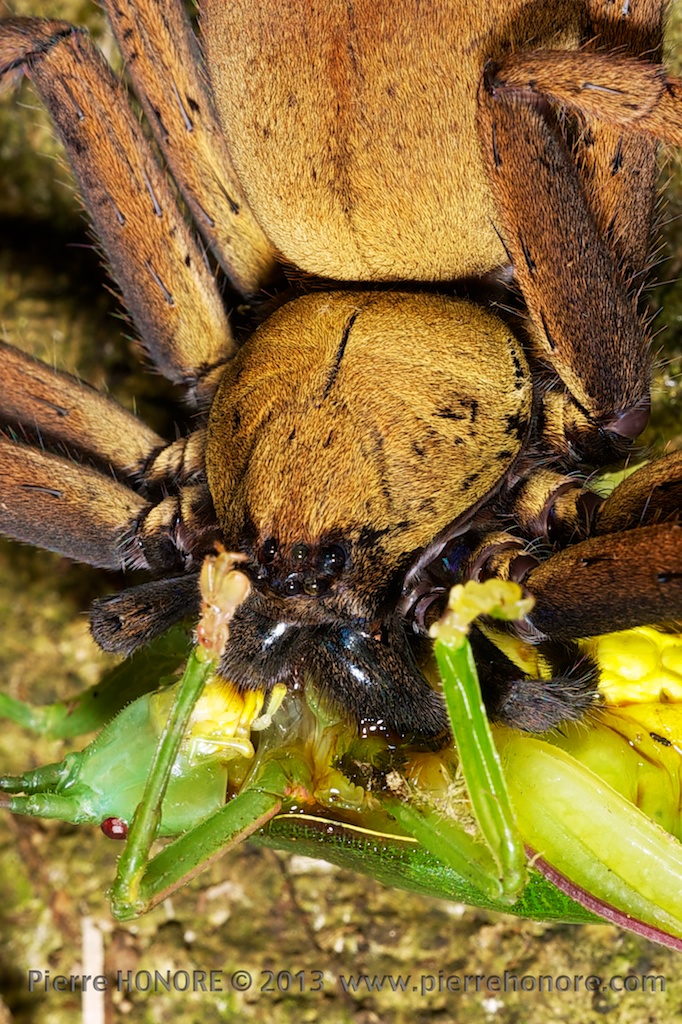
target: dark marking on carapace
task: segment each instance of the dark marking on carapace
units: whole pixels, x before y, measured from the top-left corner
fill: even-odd
[[[462,489],[467,492],[479,478],[481,473],[475,472],[465,478],[462,482]]]
[[[338,375],[345,352],[351,330],[360,311],[356,310],[349,318],[344,326],[341,339],[335,355],[334,362],[329,374],[322,396],[322,400],[327,398],[333,386]]]
[[[432,514],[436,512],[435,503],[435,499],[432,497],[421,500],[419,504],[419,509],[420,513],[425,514]]]
[[[523,441],[525,437],[527,423],[519,413],[506,415],[506,423],[505,434],[515,437],[518,441]]]
[[[516,349],[515,339],[509,337],[508,343],[514,368],[515,384],[515,388],[518,389],[524,386],[526,381],[526,374]]]
[[[389,512],[393,506],[393,496],[389,483],[388,467],[385,453],[384,442],[384,438],[381,432],[377,427],[372,430],[372,437],[374,444],[374,449],[372,453],[372,461],[379,467],[381,488]]]
[[[475,422],[478,414],[479,402],[475,399],[466,399],[468,400],[463,400],[462,404],[469,407],[470,411],[470,418],[472,423]]]
[[[391,532],[392,527],[376,528],[368,526],[364,526],[361,530],[357,542],[357,546],[365,550],[369,550],[375,546],[387,533]],[[397,524],[395,528],[400,529],[406,528],[404,523]],[[407,522],[407,528],[412,526],[412,522]]]
[[[435,411],[434,416],[438,418],[460,421],[464,420],[468,418],[464,412],[454,410],[452,407],[446,406]]]

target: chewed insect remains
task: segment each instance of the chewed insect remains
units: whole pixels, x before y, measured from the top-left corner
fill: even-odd
[[[0,25],[0,77],[28,75],[54,117],[111,270],[145,350],[162,374],[183,385],[200,416],[194,432],[170,444],[103,395],[3,343],[0,413],[12,432],[0,439],[0,529],[10,536],[107,569],[148,569],[150,580],[93,606],[92,631],[103,648],[128,654],[198,608],[198,573],[217,542],[239,555],[252,589],[233,617],[219,671],[242,691],[309,682],[361,729],[438,743],[449,735],[443,701],[427,681],[428,627],[452,582],[496,576],[517,580],[536,599],[533,611],[514,629],[542,647],[548,678],[525,678],[481,629],[474,637],[488,713],[507,724],[538,732],[583,714],[596,698],[594,674],[576,648],[575,639],[682,616],[682,542],[679,516],[682,458],[674,454],[637,472],[603,502],[584,484],[595,470],[626,458],[648,419],[651,356],[637,298],[649,248],[658,138],[682,142],[681,86],[660,67],[662,3],[629,3],[625,18],[608,2],[572,0],[546,5],[514,0],[500,19],[487,3],[447,0],[424,11],[417,2],[310,5],[298,0],[278,5],[202,0],[200,48],[179,2],[105,3],[148,124],[204,240],[249,311],[229,317],[219,287],[119,83],[83,31],[60,21],[13,18]]]

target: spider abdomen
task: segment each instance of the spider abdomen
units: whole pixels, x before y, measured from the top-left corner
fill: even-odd
[[[496,211],[476,129],[476,98],[482,67],[532,38],[534,45],[578,46],[581,4],[571,0],[546,6],[524,0],[507,0],[503,19],[493,5],[456,0],[427,4],[329,1],[318,5],[292,0],[279,4],[276,18],[266,5],[205,0],[202,6],[205,46],[221,124],[239,177],[258,220],[285,258],[310,273],[339,280],[436,281],[481,275],[509,260],[496,229]]]

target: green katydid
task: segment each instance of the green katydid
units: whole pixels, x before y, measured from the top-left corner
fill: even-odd
[[[454,588],[449,609],[436,630],[435,654],[452,723],[454,745],[439,753],[390,748],[380,737],[362,738],[318,704],[312,686],[303,695],[274,693],[264,711],[262,693],[240,695],[216,674],[217,653],[226,640],[231,612],[243,595],[237,562],[224,554],[208,564],[213,588],[199,631],[200,645],[190,651],[182,677],[140,696],[103,725],[118,703],[125,704],[132,686],[141,686],[140,656],[117,668],[98,687],[99,698],[84,694],[71,717],[82,728],[105,727],[89,746],[58,764],[1,780],[5,805],[14,811],[97,825],[114,818],[133,822],[112,892],[113,914],[124,920],[143,912],[243,839],[316,855],[370,874],[389,884],[531,917],[569,921],[595,920],[595,914],[571,897],[623,924],[629,915],[640,932],[682,947],[682,902],[674,896],[682,868],[682,845],[654,821],[666,815],[665,785],[650,787],[647,815],[588,766],[604,746],[598,725],[544,739],[488,725],[467,634],[469,623],[478,616],[518,618],[526,608],[518,587],[496,581]],[[144,656],[168,672],[187,657],[187,637],[178,630]],[[66,718],[57,708],[28,724],[64,735]],[[26,724],[30,711],[14,702],[3,710]],[[150,860],[150,848],[158,836],[176,837]],[[604,844],[603,823],[607,815],[618,842]],[[526,861],[525,843],[543,855],[543,861]],[[539,864],[562,887],[558,888],[536,869]],[[146,686],[157,683],[148,672]]]

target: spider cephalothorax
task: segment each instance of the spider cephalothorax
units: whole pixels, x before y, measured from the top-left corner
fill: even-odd
[[[237,291],[252,300],[279,288],[278,308],[238,347],[211,272],[116,80],[83,33],[64,23],[12,18],[1,27],[0,74],[28,73],[54,116],[111,267],[146,350],[169,379],[184,384],[204,415],[193,434],[170,445],[101,395],[3,345],[3,419],[41,442],[32,447],[5,438],[0,445],[0,525],[6,533],[103,567],[149,569],[154,580],[94,606],[92,631],[105,648],[128,652],[198,607],[197,571],[217,540],[241,556],[253,590],[235,617],[220,670],[242,688],[267,688],[293,678],[311,680],[359,725],[433,740],[446,732],[445,713],[422,672],[429,609],[455,580],[496,575],[521,580],[537,602],[520,632],[545,646],[554,679],[527,680],[479,637],[490,713],[521,728],[542,729],[582,714],[595,697],[594,673],[576,668],[575,638],[682,615],[682,546],[678,516],[682,460],[673,456],[642,470],[603,503],[584,485],[590,473],[626,455],[648,416],[650,359],[636,291],[647,257],[656,172],[655,138],[682,139],[679,87],[658,65],[662,3],[629,4],[625,22],[607,0],[513,1],[502,19],[486,3],[449,0],[424,11],[414,2],[310,5],[298,0],[278,5],[203,0],[202,34],[206,73],[179,1],[106,4],[140,101],[197,225]],[[517,314],[495,312],[485,286],[513,279]],[[288,293],[275,273],[278,262],[310,276]]]

